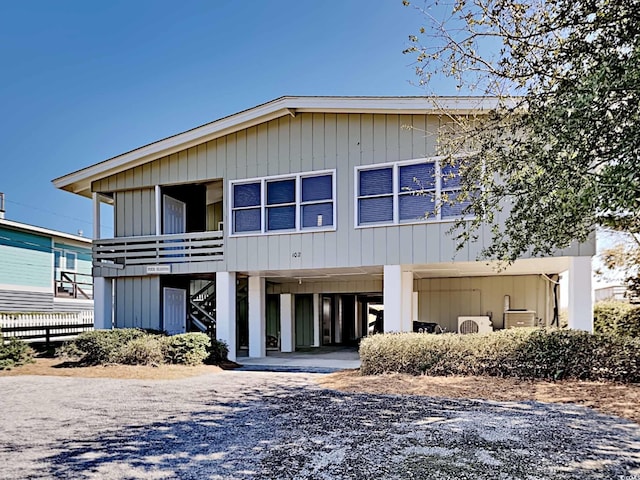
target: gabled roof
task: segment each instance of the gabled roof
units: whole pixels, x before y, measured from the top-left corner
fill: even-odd
[[[4,219],[0,219],[0,227],[6,227],[10,229],[15,230],[47,236],[59,239],[73,240],[74,241],[87,244],[89,248],[93,241],[89,238],[44,228],[31,225],[19,222]]]
[[[287,115],[295,116],[298,112],[335,113],[421,114],[438,113],[460,114],[479,113],[495,109],[500,105],[500,99],[493,97],[440,97],[436,98],[416,97],[297,97],[285,96],[257,106],[149,144],[53,180],[54,187],[89,197],[91,196],[91,182],[112,175],[240,130]]]

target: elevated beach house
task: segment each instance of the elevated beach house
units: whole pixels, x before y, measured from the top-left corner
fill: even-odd
[[[231,358],[242,352],[254,357],[264,356],[267,348],[289,351],[312,346],[349,344],[374,331],[428,330],[436,324],[448,331],[473,331],[553,322],[559,273],[568,272],[569,326],[590,330],[592,326],[591,256],[595,253],[595,240],[573,246],[548,258],[521,258],[500,273],[489,263],[475,260],[490,232],[481,232],[480,240],[457,252],[449,229],[464,205],[445,206],[433,215],[433,197],[455,193],[458,184],[444,181],[436,138],[445,113],[455,115],[486,111],[497,105],[493,99],[441,98],[437,106],[422,97],[284,97],[153,143],[53,180],[56,187],[93,199],[95,216],[93,253],[97,327],[152,327],[173,333],[215,327],[216,335],[229,344]],[[114,204],[115,239],[100,237],[100,201]],[[416,177],[429,187],[430,195],[415,195]]]
[[[94,309],[93,296],[91,239],[5,219],[4,195],[0,192],[0,313],[37,312],[69,312],[90,311]]]

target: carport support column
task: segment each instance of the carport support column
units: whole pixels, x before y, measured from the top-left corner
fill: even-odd
[[[265,279],[258,276],[250,276],[248,280],[249,298],[249,310],[248,314],[249,318],[249,357],[266,357],[266,329],[265,306],[266,302],[265,283]]]
[[[113,313],[113,283],[112,279],[103,277],[95,277],[93,289],[94,295],[94,328],[98,330],[103,329],[112,329]]]
[[[295,352],[295,336],[294,323],[293,300],[293,294],[280,294],[280,321],[281,343],[281,352]]]
[[[320,347],[320,335],[321,331],[320,312],[320,294],[313,294],[313,347]]]
[[[568,272],[568,327],[572,329],[585,330],[593,333],[593,298],[591,257],[571,257]]]
[[[412,331],[412,314],[413,272],[402,272],[401,265],[384,265],[384,277],[383,297],[384,307],[384,332],[391,332]]]
[[[236,272],[216,272],[216,335],[217,339],[223,341],[227,344],[229,352],[228,355],[229,360],[235,361],[237,354],[236,325]]]

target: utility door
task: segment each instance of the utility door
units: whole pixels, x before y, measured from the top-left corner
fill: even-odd
[[[163,195],[163,234],[172,234],[185,233],[186,229],[186,204],[183,202],[167,195]]]
[[[182,333],[186,333],[186,297],[187,293],[185,289],[181,289],[165,287],[163,290],[163,320],[164,330],[170,335]]]
[[[296,347],[309,347],[313,345],[314,334],[313,327],[313,295],[305,294],[303,295],[295,295],[295,325]]]

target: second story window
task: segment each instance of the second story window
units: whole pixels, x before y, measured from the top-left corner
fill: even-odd
[[[272,233],[284,233],[305,231],[334,229],[335,207],[335,184],[333,171],[322,171],[291,175],[231,182],[232,202],[231,210],[232,226],[232,235]]]
[[[452,164],[441,162],[440,157],[388,164],[356,167],[356,227],[388,225],[460,218],[470,201],[456,201],[461,190],[459,163]]]

